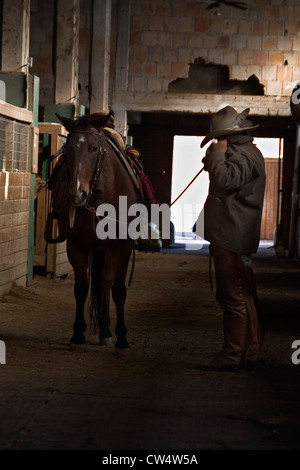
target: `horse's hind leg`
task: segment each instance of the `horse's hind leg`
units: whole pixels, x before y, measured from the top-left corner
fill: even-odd
[[[116,282],[112,288],[112,296],[116,306],[117,314],[117,321],[115,331],[117,339],[115,347],[122,349],[129,348],[129,344],[127,341],[127,329],[125,323],[125,319],[124,306],[126,298],[126,287],[124,283]]]
[[[74,288],[74,294],[76,302],[76,312],[75,321],[73,325],[73,330],[74,332],[70,342],[76,344],[85,344],[85,338],[84,333],[86,329],[86,323],[84,319],[84,308],[86,300],[88,295],[89,289],[88,256],[84,254],[78,250],[73,258],[71,251],[68,249],[68,254],[69,260],[73,267],[75,279]]]

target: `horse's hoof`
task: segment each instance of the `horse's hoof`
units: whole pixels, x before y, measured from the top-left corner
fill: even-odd
[[[111,337],[100,337],[99,340],[99,344],[104,346],[113,347],[113,342]]]
[[[87,350],[87,346],[86,344],[74,343],[70,343],[70,351],[82,353],[85,353]]]
[[[70,341],[71,345],[72,344],[82,345],[85,344],[85,337],[83,336],[73,336]]]
[[[120,348],[116,347],[115,350],[115,355],[120,358],[128,358],[130,354],[130,349],[128,348]]]
[[[124,340],[117,340],[115,346],[115,348],[122,349],[129,349],[130,347],[130,346],[126,339]]]

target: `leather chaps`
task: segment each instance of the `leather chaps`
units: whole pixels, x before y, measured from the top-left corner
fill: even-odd
[[[215,361],[220,368],[226,370],[236,370],[243,369],[250,370],[255,368],[264,339],[264,330],[261,311],[259,306],[254,275],[251,265],[251,258],[234,253],[214,245],[210,245],[210,251],[214,260],[216,283],[216,298],[223,310],[223,329],[224,341],[222,349]]]

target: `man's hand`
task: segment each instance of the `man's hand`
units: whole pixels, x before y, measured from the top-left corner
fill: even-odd
[[[225,153],[226,153],[227,149],[227,138],[220,140],[217,141],[214,139],[211,144],[207,150],[207,153],[214,151],[219,151]]]
[[[217,141],[218,140],[213,139],[211,144],[208,148],[205,157],[201,160],[204,165],[204,167],[205,171],[209,171],[210,164],[209,163],[210,160],[214,159],[212,155],[210,158],[211,153],[215,151],[217,151],[221,152],[225,154],[227,150],[227,139],[225,138]],[[225,160],[225,155],[224,158]]]

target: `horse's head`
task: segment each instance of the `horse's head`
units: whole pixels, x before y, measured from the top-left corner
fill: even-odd
[[[111,114],[106,114],[97,113],[81,117],[75,120],[57,115],[64,126],[69,133],[67,137],[66,146],[66,155],[69,177],[69,191],[71,199],[73,205],[78,206],[86,205],[91,189],[91,185],[97,174],[99,169],[100,159],[103,149],[101,143],[100,130],[106,125],[110,118]]]

